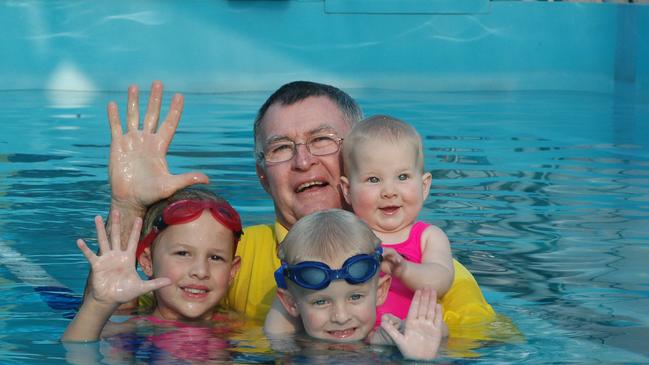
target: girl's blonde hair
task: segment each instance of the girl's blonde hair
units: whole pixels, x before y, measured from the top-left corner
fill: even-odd
[[[206,189],[198,187],[187,187],[177,191],[168,198],[160,200],[149,207],[144,215],[142,228],[140,234],[140,240],[147,236],[153,228],[155,221],[161,217],[165,208],[176,201],[185,200],[207,201],[222,202],[229,204],[225,199]],[[153,251],[154,244],[152,244],[151,248]]]

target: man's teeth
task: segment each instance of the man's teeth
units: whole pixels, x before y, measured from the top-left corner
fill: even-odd
[[[312,182],[305,183],[300,185],[297,190],[299,192],[304,190],[313,186],[321,186],[325,184],[324,182],[320,181],[310,181]]]
[[[200,294],[208,292],[205,290],[190,288],[183,288],[184,291],[194,294]]]

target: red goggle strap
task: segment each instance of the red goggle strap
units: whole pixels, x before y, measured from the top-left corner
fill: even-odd
[[[138,260],[141,255],[146,248],[151,246],[153,242],[157,236],[159,232],[159,230],[157,227],[153,227],[149,233],[139,242],[136,251],[136,260]]]

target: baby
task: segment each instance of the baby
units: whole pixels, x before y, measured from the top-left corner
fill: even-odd
[[[345,176],[341,177],[341,185],[345,199],[352,206],[354,213],[366,223],[380,239],[384,248],[382,270],[392,276],[392,282],[386,301],[379,309],[378,318],[385,313],[389,313],[405,319],[415,290],[427,287],[434,289],[440,298],[448,291],[454,279],[454,265],[448,238],[440,228],[416,220],[429,193],[432,177],[430,173],[424,171],[424,160],[421,138],[412,126],[389,116],[378,115],[366,119],[356,124],[344,142],[342,150]]]

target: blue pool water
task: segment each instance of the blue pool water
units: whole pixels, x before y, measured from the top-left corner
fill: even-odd
[[[363,104],[366,114],[389,113],[414,124],[424,138],[427,169],[431,171],[435,181],[421,217],[444,228],[453,243],[453,254],[474,273],[491,305],[518,328],[523,336],[504,335],[464,351],[444,348],[445,359],[452,363],[649,363],[646,343],[649,333],[649,185],[649,105],[621,89],[611,94],[560,91],[494,92],[412,92],[366,89],[347,90]],[[92,216],[107,212],[110,195],[106,177],[109,137],[104,105],[112,99],[124,106],[125,93],[1,91],[0,100],[0,242],[0,364],[115,363],[185,363],[140,337],[138,348],[126,338],[66,349],[58,341],[72,311],[63,302],[51,303],[35,289],[46,286],[67,287],[74,293],[82,292],[88,267],[75,245],[76,238],[94,239]],[[187,94],[183,118],[169,153],[170,168],[175,172],[201,170],[210,176],[212,189],[229,198],[242,215],[246,225],[272,221],[272,204],[258,183],[253,167],[251,123],[254,113],[270,91],[241,93]],[[361,345],[344,349],[313,343],[299,353],[289,355],[272,352],[258,328],[245,327],[228,334],[226,347],[202,358],[205,362],[270,363],[356,363],[399,362],[399,356],[389,349],[372,349]],[[59,299],[72,295],[60,292]]]

